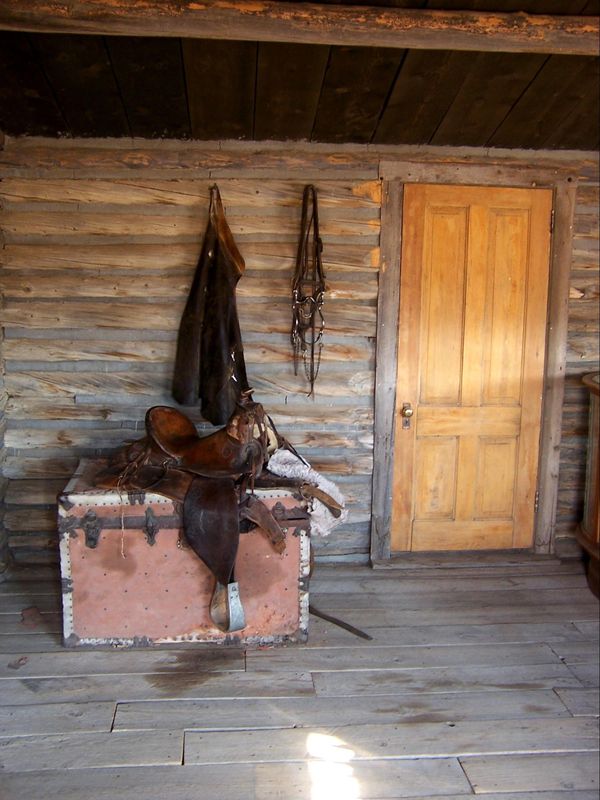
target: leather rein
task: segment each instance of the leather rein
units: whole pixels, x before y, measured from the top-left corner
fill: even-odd
[[[291,338],[294,360],[294,372],[297,376],[300,359],[303,360],[306,377],[310,385],[309,398],[314,392],[314,384],[318,375],[321,361],[322,342],[324,329],[324,319],[322,310],[324,302],[325,280],[322,263],[322,241],[319,235],[317,193],[314,186],[308,185],[304,188],[301,224],[301,233],[298,247],[295,272],[292,284],[292,321]]]

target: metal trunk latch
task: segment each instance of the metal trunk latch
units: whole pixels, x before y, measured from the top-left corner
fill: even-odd
[[[91,509],[89,509],[81,520],[81,526],[85,535],[85,545],[93,550],[97,547],[102,527],[101,522],[96,513]]]

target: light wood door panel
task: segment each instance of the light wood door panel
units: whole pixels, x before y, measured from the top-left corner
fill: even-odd
[[[552,194],[549,190],[407,185],[404,196],[400,318],[392,520],[392,550],[425,550],[526,548],[532,544],[542,394],[546,324]],[[403,419],[400,409],[410,403],[414,416]]]

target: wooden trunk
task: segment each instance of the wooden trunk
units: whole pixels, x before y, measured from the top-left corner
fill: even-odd
[[[247,625],[237,633],[225,634],[214,625],[208,612],[215,578],[186,543],[181,528],[181,510],[175,502],[152,492],[123,492],[93,489],[93,478],[99,463],[83,461],[59,499],[60,552],[63,594],[63,629],[65,646],[98,645],[138,646],[183,642],[276,644],[306,640],[308,631],[309,538],[306,505],[287,490],[256,490],[256,494],[277,516],[286,533],[286,549],[281,555],[274,551],[264,532],[257,528],[242,535],[235,569]]]

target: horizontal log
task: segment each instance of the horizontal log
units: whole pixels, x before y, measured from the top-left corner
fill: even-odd
[[[578,184],[576,194],[576,209],[586,206],[591,210],[594,210],[595,205],[600,197],[600,186],[595,182],[583,182],[583,181]]]
[[[171,380],[166,374],[156,375],[141,373],[119,373],[111,375],[103,375],[98,373],[44,372],[31,371],[10,375],[6,382],[7,390],[15,396],[42,396],[49,399],[55,397],[74,397],[78,395],[140,395],[151,397],[166,393],[170,390]]]
[[[197,264],[200,252],[199,244],[175,242],[155,244],[134,244],[127,242],[118,245],[106,244],[100,241],[92,245],[52,244],[45,241],[38,244],[6,244],[0,252],[0,265],[9,268],[52,270],[108,269],[145,271],[193,268]],[[244,242],[242,250],[247,269],[282,271],[292,275],[296,256],[296,246],[289,242]],[[347,271],[360,271],[379,267],[380,259],[379,248],[358,242],[334,244],[326,241],[323,257],[326,271],[332,268]]]
[[[196,213],[179,209],[177,213],[167,215],[126,213],[110,214],[74,211],[47,212],[5,211],[3,215],[3,225],[6,241],[24,241],[29,238],[44,236],[69,238],[87,236],[149,237],[157,241],[161,238],[185,238],[200,242],[205,226]],[[286,236],[296,240],[299,234],[299,221],[295,210],[282,208],[280,214],[238,216],[230,213],[227,218],[233,234],[236,239],[271,236],[285,241]],[[344,239],[377,236],[379,229],[379,219],[358,219],[328,218],[324,216],[320,221],[321,234],[324,240],[335,237]]]
[[[43,458],[7,455],[4,464],[4,475],[9,478],[14,479],[54,478],[68,480],[74,472],[79,460],[77,456],[71,454],[58,456],[47,456]]]
[[[16,565],[27,567],[34,565],[41,565],[44,567],[53,567],[57,565],[59,561],[58,540],[48,548],[44,549],[33,549],[26,547],[19,549],[15,547],[11,549],[13,559]]]
[[[50,420],[55,423],[63,420],[78,423],[91,424],[102,420],[116,424],[137,422],[142,424],[147,406],[143,403],[136,404],[128,403],[120,403],[115,399],[113,403],[80,405],[73,401],[55,400],[50,404],[45,398],[31,397],[10,398],[8,405],[8,413],[13,421],[37,421]],[[302,404],[273,402],[266,409],[278,428],[285,434],[288,428],[304,427],[315,432],[324,427],[330,430],[335,427],[371,427],[373,419],[373,408],[368,403],[368,397],[361,402],[318,404],[314,402]],[[198,408],[184,408],[185,412],[195,423],[200,423],[201,419]]]
[[[567,362],[571,365],[580,369],[582,362],[590,362],[590,370],[595,366],[600,359],[600,346],[598,336],[592,333],[586,334],[578,334],[570,333],[567,345]]]
[[[58,554],[58,534],[56,533],[31,531],[33,532],[22,532],[9,533],[9,546],[14,559],[18,563],[25,563],[29,564],[38,563],[51,563],[55,560],[50,558],[45,553],[50,552]]]
[[[43,341],[10,339],[5,341],[3,349],[9,372],[20,371],[12,362],[79,362],[84,361],[144,364],[174,364],[176,341],[127,341],[121,345],[113,341],[104,341],[100,338],[96,341],[87,342],[78,340],[66,341]],[[274,344],[271,340],[263,344],[245,341],[244,346],[246,364],[288,364],[294,359],[289,341]],[[326,342],[321,357],[323,363],[339,361],[348,363],[373,359],[374,353],[373,342],[363,337],[358,343],[350,341],[346,344]],[[22,369],[29,368],[25,364]]]
[[[408,168],[427,167],[432,180],[440,166],[454,166],[456,173],[476,165],[494,170],[491,175],[510,167],[536,175],[547,173],[552,183],[562,174],[572,178],[578,175],[592,183],[598,180],[599,157],[597,152],[563,151],[538,151],[533,158],[531,150],[495,149],[486,151],[484,163],[481,148],[341,145],[264,142],[259,143],[234,141],[207,143],[157,141],[120,139],[106,140],[77,140],[65,146],[65,141],[39,137],[14,139],[6,137],[4,149],[0,151],[0,178],[21,177],[50,179],[69,178],[96,180],[107,179],[173,180],[210,177],[211,181],[238,178],[245,180],[292,180],[321,182],[330,180],[358,182],[378,180],[380,168],[392,168],[391,178]]]
[[[91,301],[31,301],[24,303],[8,300],[2,314],[5,327],[29,329],[76,328],[89,328],[95,326],[104,328],[169,331],[177,331],[184,304],[139,303]],[[344,302],[330,303],[325,312],[327,333],[344,334],[374,336],[376,326],[376,308],[370,305]],[[290,333],[291,315],[288,304],[251,303],[251,305],[239,302],[239,311],[241,329],[250,333]]]
[[[305,3],[283,3],[271,0],[250,4],[241,0],[215,0],[201,4],[187,0],[174,4],[159,0],[133,4],[124,0],[79,0],[67,4],[37,0],[24,4],[18,0],[5,0],[0,10],[0,28],[35,32],[177,37],[307,43],[350,46],[369,46],[401,48],[593,55],[597,54],[598,18],[480,12],[412,10],[364,6],[353,7]]]
[[[359,456],[351,458],[345,457],[338,458],[334,456],[326,456],[312,457],[308,456],[312,467],[319,472],[323,473],[335,480],[333,476],[358,475],[371,475],[373,466],[373,460],[371,456]]]
[[[600,295],[599,287],[600,289],[599,276],[578,275],[577,277],[572,276],[569,294],[570,300],[597,300]]]
[[[28,509],[12,510],[7,511],[4,518],[5,525],[8,531],[13,532],[31,531],[34,532],[55,532],[57,525],[56,511],[53,509],[40,509],[26,508]]]
[[[122,344],[113,340],[107,341],[102,340],[102,334],[98,331],[97,340],[83,341],[78,339],[64,340],[53,339],[52,331],[48,331],[48,338],[40,340],[32,339],[7,339],[3,346],[4,356],[7,362],[24,361],[44,361],[48,363],[89,361],[106,362],[158,363],[173,362],[176,344],[174,338],[170,341],[139,340],[139,341],[124,340]]]
[[[59,429],[13,429],[7,432],[7,446],[16,450],[39,449],[50,447],[100,448],[104,450],[121,446],[124,442],[141,439],[145,432],[118,428],[97,428],[66,426]],[[372,449],[372,438],[369,432],[359,431],[346,432],[310,431],[297,428],[289,434],[289,439],[293,445],[299,448],[322,449],[332,450],[343,449],[359,451]]]
[[[7,432],[8,439],[7,446],[15,450],[40,449],[47,447],[72,448],[91,448],[96,447],[104,449],[121,446],[126,441],[132,441],[142,437],[144,432],[124,429],[108,429],[78,428],[66,425],[64,428],[47,430],[41,429],[14,429]]]
[[[32,371],[6,375],[6,388],[10,395],[19,396],[72,397],[82,395],[95,396],[128,395],[143,395],[149,397],[168,395],[171,385],[171,370],[159,370],[155,368],[148,372],[131,372],[104,373],[92,372],[54,372]],[[373,373],[366,370],[332,375],[326,372],[319,376],[317,390],[319,397],[339,397],[368,396],[373,391]],[[300,395],[308,393],[306,383],[301,375],[280,374],[275,370],[271,376],[253,375],[251,381],[256,394],[265,393],[269,395]]]
[[[588,237],[597,242],[599,233],[598,214],[580,214],[575,215],[574,224],[574,237]]]
[[[64,482],[60,479],[38,479],[36,480],[10,480],[6,491],[5,502],[9,505],[24,505],[31,506],[42,505],[55,506],[57,494],[63,490],[64,486]]]
[[[266,178],[308,181],[337,180],[368,181],[378,180],[378,157],[361,149],[342,151],[338,148],[318,147],[307,149],[265,144],[222,148],[219,144],[199,146],[191,143],[158,146],[144,140],[132,145],[130,140],[120,140],[79,142],[68,147],[56,147],[55,141],[36,138],[28,141],[13,140],[0,151],[0,177],[57,178],[100,179],[114,179],[138,177],[143,180],[193,178],[201,178],[220,181],[226,178]]]
[[[598,235],[587,235],[576,233],[573,238],[573,245],[576,250],[579,250],[597,255],[600,248],[599,243]]]
[[[582,321],[595,325],[593,329],[597,330],[599,315],[598,301],[596,296],[588,296],[584,295],[576,299],[571,298],[569,302],[569,327],[571,330],[571,322]]]
[[[199,216],[207,217],[208,210],[209,190],[214,181],[210,180],[130,180],[82,180],[78,178],[68,179],[30,180],[25,178],[7,177],[0,185],[0,197],[7,206],[35,206],[40,203],[79,204],[85,206],[111,206],[186,207],[194,209]],[[218,182],[226,214],[236,208],[269,209],[276,207],[290,207],[300,212],[304,181],[284,181],[226,180]],[[376,180],[367,182],[321,181],[317,185],[319,206],[322,211],[328,212],[337,208],[378,211],[381,201],[381,181]]]
[[[39,299],[48,298],[86,297],[91,298],[146,298],[155,297],[161,300],[185,300],[189,294],[194,269],[182,272],[173,270],[163,273],[138,274],[133,281],[130,273],[119,274],[84,270],[79,271],[76,280],[70,273],[44,271],[40,274],[34,270],[5,270],[0,275],[0,287],[6,297]],[[269,276],[266,282],[260,272],[257,276],[253,270],[246,270],[236,289],[237,298],[260,298],[267,297],[291,299],[291,275],[285,278]],[[376,301],[378,287],[376,274],[372,272],[362,280],[344,281],[330,274],[326,278],[326,300]]]

